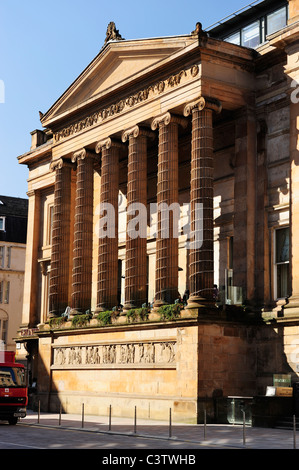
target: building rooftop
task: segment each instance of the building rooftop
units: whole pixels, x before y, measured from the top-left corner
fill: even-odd
[[[14,197],[0,195],[0,216],[8,216],[23,217],[27,218],[28,212],[28,200],[26,199]]]
[[[209,33],[209,36],[217,39],[226,40],[233,43],[253,48],[257,47],[266,40],[267,35],[276,31],[287,25],[288,13],[288,0],[257,0],[206,28],[205,31]]]

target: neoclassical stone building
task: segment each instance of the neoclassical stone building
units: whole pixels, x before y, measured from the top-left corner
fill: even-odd
[[[32,373],[38,379],[38,396],[44,410],[56,410],[60,402],[66,411],[78,413],[83,402],[87,413],[105,413],[111,404],[115,414],[131,416],[136,405],[140,416],[166,419],[170,407],[176,420],[200,421],[204,405],[211,419],[218,419],[214,400],[234,396],[265,396],[267,386],[273,384],[273,374],[290,374],[293,383],[299,379],[299,250],[297,245],[299,226],[297,186],[299,182],[298,93],[299,22],[298,0],[265,1],[242,11],[204,32],[199,22],[192,33],[180,36],[132,40],[123,39],[112,22],[108,27],[106,40],[98,55],[45,114],[40,113],[43,129],[32,132],[31,150],[18,158],[19,162],[28,166],[29,215],[23,317],[17,341],[25,347]],[[175,234],[177,206],[179,210],[179,231]],[[163,226],[167,218],[169,233],[164,237]]]

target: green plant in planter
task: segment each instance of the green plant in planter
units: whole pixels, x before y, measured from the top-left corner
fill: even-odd
[[[160,313],[161,319],[162,320],[172,320],[176,318],[180,315],[181,307],[182,306],[178,303],[174,304],[165,305],[161,306],[158,311]]]
[[[148,314],[148,309],[145,307],[140,307],[142,308],[130,309],[126,314],[128,322],[129,321],[134,322],[139,320],[140,321],[144,321],[148,320],[149,312]]]
[[[72,326],[75,327],[81,327],[86,326],[89,322],[91,318],[91,314],[87,313],[85,314],[78,315],[80,314],[75,315],[72,319]]]
[[[60,328],[64,322],[65,323],[67,320],[68,319],[64,316],[59,316],[61,317],[54,317],[49,320],[49,324],[51,328]]]
[[[103,311],[98,314],[96,318],[97,318],[98,322],[99,322],[104,325],[108,325],[112,323],[112,316],[114,312],[110,311]]]

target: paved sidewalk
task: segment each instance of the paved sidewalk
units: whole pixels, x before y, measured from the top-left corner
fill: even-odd
[[[84,432],[88,432],[136,436],[162,440],[169,440],[169,439],[186,442],[186,449],[188,449],[188,443],[196,443],[217,448],[254,449],[294,449],[299,448],[299,431],[295,436],[293,430],[262,428],[238,425],[220,425],[208,424],[205,428],[203,424],[197,425],[193,425],[172,423],[171,427],[166,421],[160,421],[137,419],[135,423],[134,417],[130,418],[122,418],[112,416],[110,430],[108,417],[85,415],[83,421],[81,415],[69,414],[65,414],[41,413],[39,418],[38,413],[27,409],[27,418],[21,419],[20,423],[35,426],[43,426],[67,429],[73,429]]]

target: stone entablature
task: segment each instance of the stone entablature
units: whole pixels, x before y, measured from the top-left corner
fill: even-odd
[[[63,369],[84,368],[126,368],[130,367],[169,368],[176,368],[176,341],[171,341],[166,339],[165,341],[148,341],[129,343],[124,342],[118,343],[101,343],[85,345],[57,346],[52,347],[54,351],[52,369],[56,369],[63,368]]]
[[[180,84],[182,80],[191,80],[199,75],[199,66],[196,64],[189,68],[182,70],[166,79],[158,82],[134,94],[111,105],[107,108],[98,111],[74,124],[71,125],[54,134],[54,142],[56,143],[62,140],[88,128],[101,123],[110,117],[112,117],[124,111],[124,112],[138,104],[148,100],[167,91]]]

